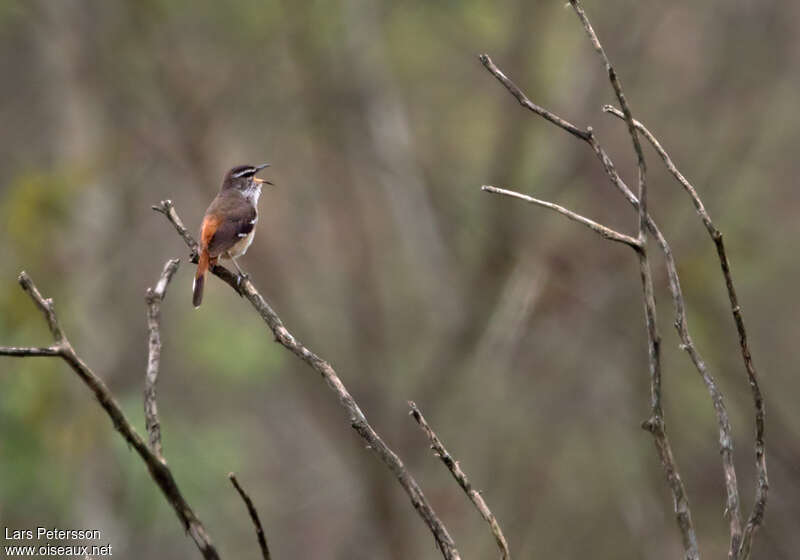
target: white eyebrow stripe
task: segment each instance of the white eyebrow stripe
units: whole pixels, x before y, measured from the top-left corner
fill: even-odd
[[[235,178],[239,178],[243,176],[245,176],[249,174],[254,174],[256,170],[252,166],[234,174],[233,177]]]

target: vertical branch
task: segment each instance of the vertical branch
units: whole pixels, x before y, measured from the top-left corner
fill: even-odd
[[[648,226],[664,256],[667,274],[675,312],[674,324],[681,341],[681,348],[686,351],[703,380],[711,397],[719,428],[719,443],[725,477],[727,500],[725,515],[729,519],[731,540],[729,556],[733,556],[740,534],[741,524],[738,487],[733,458],[733,439],[730,423],[722,394],[708,370],[689,333],[684,300],[676,263],[670,245],[652,218],[647,216]],[[594,136],[590,136],[589,144],[603,165],[610,180],[634,207],[638,209],[638,200],[620,177],[608,155],[597,142]],[[620,119],[625,117],[620,111]]]
[[[449,454],[436,434],[429,425],[414,402],[409,400],[410,414],[420,426],[428,438],[435,453],[448,469],[484,519],[490,526],[492,533],[501,552],[503,560],[510,560],[510,553],[506,539],[499,524],[480,493],[473,488],[467,476],[460,467],[459,463]]]
[[[667,435],[663,413],[661,389],[661,372],[660,337],[657,327],[657,319],[652,274],[647,252],[647,237],[649,217],[647,208],[646,163],[631,111],[626,100],[619,78],[578,0],[570,0],[570,4],[580,20],[595,49],[603,60],[610,82],[622,109],[637,159],[639,187],[638,203],[639,233],[640,246],[637,251],[643,294],[648,342],[648,351],[651,382],[651,417],[643,423],[643,427],[653,435],[668,482],[672,489],[678,523],[682,533],[685,552],[687,560],[700,558],[686,492],[677,470]]]
[[[234,487],[237,491],[244,502],[255,528],[258,542],[264,560],[271,560],[271,556],[269,550],[265,534],[259,516],[251,499],[240,485],[234,473],[230,472],[228,477]]]
[[[144,408],[146,429],[149,435],[149,444],[151,449],[158,457],[163,459],[163,452],[161,438],[161,432],[156,401],[156,387],[159,370],[161,349],[160,328],[160,308],[168,286],[180,263],[179,259],[171,259],[165,265],[159,280],[155,288],[148,288],[145,297],[147,305],[147,319],[149,334],[148,349],[149,347],[144,394]]]
[[[750,558],[753,534],[762,524],[767,502],[769,486],[766,463],[764,440],[764,425],[765,413],[763,399],[758,381],[758,377],[749,346],[741,309],[733,282],[728,259],[725,249],[722,234],[714,224],[696,190],[679,170],[655,136],[639,121],[634,120],[634,125],[647,139],[662,159],[668,170],[689,195],[716,248],[729,299],[732,314],[739,338],[740,348],[748,379],[755,407],[755,423],[756,495],[754,505],[741,538],[738,553],[741,560]],[[624,114],[613,106],[606,105],[603,110],[620,118],[624,118]]]
[[[580,3],[579,0],[569,0],[572,7],[578,16],[593,46],[603,60],[611,84],[622,108],[637,159],[639,186],[639,221],[640,241],[645,244],[647,211],[646,180],[646,164],[641,145],[633,121],[632,114],[626,99],[618,76],[603,48]]]

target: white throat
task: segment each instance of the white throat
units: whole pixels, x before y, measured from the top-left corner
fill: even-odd
[[[249,201],[256,207],[261,193],[262,185],[254,182],[244,190],[240,191],[243,197]]]

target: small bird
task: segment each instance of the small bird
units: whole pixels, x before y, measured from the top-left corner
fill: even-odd
[[[220,257],[231,259],[238,272],[240,281],[247,277],[235,260],[246,252],[253,240],[258,216],[257,205],[263,184],[274,184],[269,181],[255,177],[257,172],[269,166],[269,164],[262,164],[257,166],[247,165],[236,166],[226,173],[220,190],[207,209],[201,225],[200,236],[199,257],[196,274],[193,283],[193,304],[197,309],[202,303],[205,275],[209,268],[215,266]]]

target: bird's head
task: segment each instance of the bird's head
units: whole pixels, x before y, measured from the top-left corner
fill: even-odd
[[[226,173],[222,186],[222,191],[233,189],[239,192],[248,198],[253,197],[257,198],[263,184],[274,185],[270,181],[254,176],[261,170],[271,165],[266,163],[257,166],[249,165],[242,165],[234,167]]]

